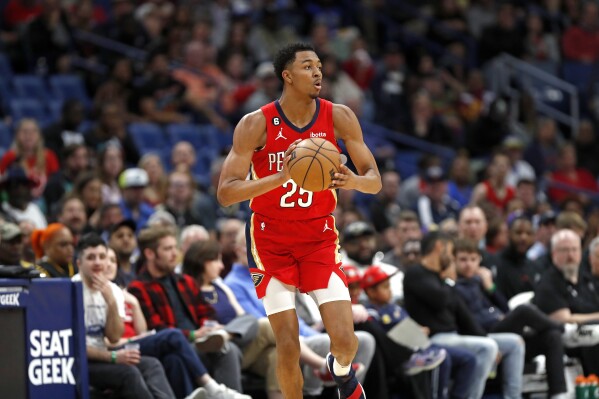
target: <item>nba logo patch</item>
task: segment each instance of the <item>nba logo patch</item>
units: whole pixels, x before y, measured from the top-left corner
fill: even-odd
[[[264,275],[259,273],[251,273],[251,276],[255,287],[258,287],[263,280],[264,279]]]

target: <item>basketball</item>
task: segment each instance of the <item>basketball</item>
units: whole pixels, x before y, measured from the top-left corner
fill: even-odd
[[[333,143],[323,138],[308,138],[299,143],[291,155],[291,158],[288,165],[291,177],[295,183],[304,189],[309,191],[316,192],[322,191],[329,188],[333,179],[335,173],[339,172],[340,160],[340,153]]]

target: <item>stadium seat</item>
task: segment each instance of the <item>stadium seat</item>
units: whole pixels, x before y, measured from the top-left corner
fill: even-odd
[[[562,72],[564,79],[578,88],[579,93],[584,93],[589,90],[589,84],[593,75],[594,66],[590,64],[572,61],[563,61]]]
[[[133,140],[140,151],[141,152],[155,152],[159,153],[166,148],[170,146],[166,139],[163,131],[160,126],[152,123],[131,123],[128,128],[128,130]]]
[[[8,105],[10,101],[15,96],[12,94],[12,90],[11,88],[8,80],[5,80],[0,78],[0,108],[6,112],[8,112]]]
[[[404,180],[417,173],[418,173],[418,162],[422,156],[422,152],[418,151],[399,151],[395,157],[395,165],[396,169],[400,175],[402,180]]]
[[[82,102],[87,109],[91,106],[91,101],[88,95],[84,84],[80,77],[76,75],[52,75],[49,79],[49,83],[53,93],[58,99],[63,100],[76,99]]]
[[[12,130],[5,124],[0,122],[0,151],[4,150],[5,151],[11,146],[13,137]]]
[[[8,59],[4,54],[0,53],[0,76],[1,78],[6,80],[7,81],[11,80],[13,75],[13,71],[10,63]]]
[[[17,121],[23,118],[35,118],[41,126],[45,126],[50,120],[49,116],[43,104],[38,99],[15,99],[10,102],[10,113],[13,119]]]
[[[61,100],[51,100],[46,103],[51,119],[55,122],[60,120],[62,115],[62,111],[63,103]]]
[[[210,125],[177,124],[169,124],[166,129],[170,141],[173,145],[180,141],[186,141],[190,142],[197,152],[204,150],[210,151],[214,154],[218,153],[220,148],[217,135],[219,134],[217,129]]]
[[[47,101],[52,98],[44,81],[40,76],[34,75],[15,75],[12,79],[12,83],[14,88],[14,92],[18,98],[25,99],[30,99],[34,98],[40,101]]]

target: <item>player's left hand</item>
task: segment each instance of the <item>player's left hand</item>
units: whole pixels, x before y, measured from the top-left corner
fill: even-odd
[[[331,183],[331,188],[355,189],[357,185],[356,182],[357,175],[350,170],[345,164],[341,164],[339,168],[339,172],[335,174],[334,178]]]

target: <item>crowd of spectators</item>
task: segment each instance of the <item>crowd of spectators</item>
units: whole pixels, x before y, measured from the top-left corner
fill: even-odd
[[[363,129],[382,171],[383,191],[372,197],[341,189],[335,216],[345,264],[358,266],[359,273],[375,263],[396,269],[388,274],[393,304],[405,303],[412,319],[427,327],[433,342],[448,344],[448,332],[490,336],[475,389],[461,386],[464,392],[480,391],[494,366],[488,361],[497,351],[510,360],[496,335],[511,334],[512,365],[523,359],[519,345],[526,341],[526,360],[538,352],[548,356],[549,393],[557,397],[565,392],[562,352],[581,359],[585,373],[599,373],[595,345],[567,350],[551,343],[570,325],[598,322],[597,265],[599,147],[592,93],[580,93],[582,119],[577,132],[540,113],[523,101],[518,112],[523,129],[515,129],[504,93],[490,91],[489,65],[504,51],[535,66],[568,62],[591,64],[599,59],[599,14],[596,2],[549,0],[389,1],[269,0],[257,1],[12,0],[1,2],[0,53],[15,76],[34,74],[44,79],[75,74],[84,82],[86,97],[61,101],[57,117],[15,119],[8,104],[18,94],[7,75],[0,76],[0,124],[11,129],[13,140],[0,159],[0,264],[35,268],[46,277],[74,277],[79,271],[74,248],[88,233],[96,233],[113,252],[119,269],[111,279],[138,299],[125,298],[129,310],[138,306],[147,328],[128,332],[134,335],[153,329],[175,331],[174,338],[195,342],[198,355],[180,355],[192,367],[184,383],[172,381],[174,359],[160,359],[176,396],[184,397],[200,387],[214,397],[241,397],[243,373],[261,373],[269,399],[281,397],[273,372],[273,343],[261,308],[227,288],[217,276],[237,284],[246,275],[239,239],[250,211],[247,202],[223,208],[216,200],[216,187],[232,129],[242,116],[279,97],[281,85],[270,62],[278,47],[300,39],[312,43],[322,60],[324,78],[321,97],[348,105],[364,121],[430,144],[444,145],[456,153],[449,161],[435,152],[421,152],[410,176],[398,170],[395,158],[412,149],[391,140],[376,143]],[[384,399],[402,393],[424,398],[433,391],[426,376],[407,376],[404,369],[389,370],[389,353],[396,353],[408,363],[418,348],[391,349],[376,327],[365,322],[369,314],[356,303],[354,315],[362,347],[355,364],[370,396]],[[497,319],[480,323],[486,309],[495,308],[507,315],[506,301],[524,292],[539,291],[534,305],[551,317],[536,332],[544,344],[529,350],[530,336],[518,337],[519,329],[496,330]],[[327,378],[322,352],[326,346],[319,321],[307,316],[302,353],[308,394],[319,395]],[[172,125],[214,126],[207,141],[180,140],[153,153],[140,145],[130,127],[140,123],[156,125],[161,135],[170,135]],[[435,270],[444,252],[435,243],[452,243],[457,237],[475,242],[455,244],[464,253],[481,252],[480,267]],[[447,325],[429,325],[431,301],[461,303],[459,294],[476,296],[479,308],[445,309]],[[427,298],[403,285],[403,277],[417,272],[429,276],[436,291]],[[110,362],[110,347],[96,341],[96,350],[93,361]],[[512,374],[504,375],[504,395],[519,398]],[[207,250],[199,242],[213,249],[201,265],[185,254]],[[254,322],[224,332],[231,321],[250,314]],[[437,230],[446,234],[432,243],[421,238]],[[456,294],[446,290],[445,277],[457,282]],[[118,363],[133,364],[120,349],[116,348]],[[466,331],[459,331],[465,313],[471,312]],[[182,293],[176,305],[167,306],[178,288]],[[560,291],[560,302],[549,294],[554,284]],[[510,320],[530,316],[514,309]],[[216,327],[205,327],[205,320],[217,320]],[[463,291],[474,283],[483,291]],[[97,386],[96,394],[116,387]],[[109,306],[113,296],[101,291]],[[217,350],[200,339],[217,342]],[[216,300],[232,297],[225,305]]]

